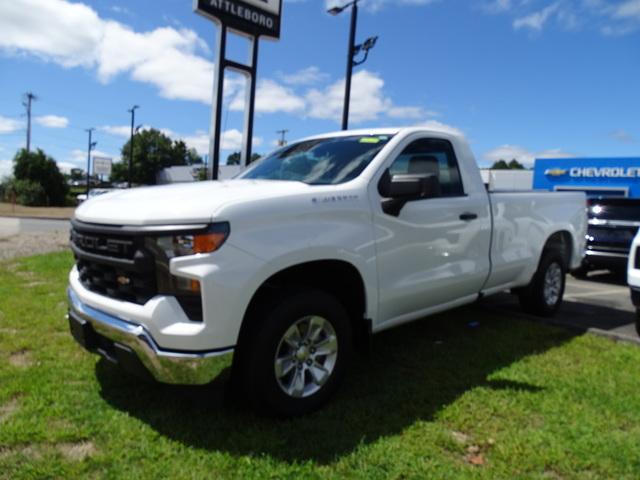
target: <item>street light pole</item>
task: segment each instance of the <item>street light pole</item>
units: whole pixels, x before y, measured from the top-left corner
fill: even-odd
[[[135,113],[136,109],[141,108],[137,105],[135,105],[127,111],[131,114],[131,127],[130,144],[130,148],[128,170],[128,188],[131,188],[132,180],[132,167],[134,147],[134,137]]]
[[[87,165],[86,184],[86,194],[88,199],[90,187],[90,165],[91,153],[92,149],[96,146],[97,142],[92,142],[92,134],[95,128],[90,128],[85,130],[89,133],[88,140]]]
[[[342,130],[348,130],[348,125],[352,75],[353,67],[360,65],[365,62],[368,57],[369,51],[374,47],[378,37],[370,37],[361,44],[355,45],[355,41],[358,7],[358,0],[354,0],[340,7],[333,7],[327,11],[332,15],[337,15],[349,7],[352,6],[347,59],[347,65],[345,83],[345,88],[343,112],[342,123]],[[364,54],[363,58],[357,61],[354,59],[355,55]]]
[[[357,20],[357,15],[358,9],[357,4],[357,0],[352,3],[350,28],[348,49],[346,75],[345,88],[342,123],[342,130],[348,130],[348,124],[350,101],[351,83],[353,66],[354,48]]]

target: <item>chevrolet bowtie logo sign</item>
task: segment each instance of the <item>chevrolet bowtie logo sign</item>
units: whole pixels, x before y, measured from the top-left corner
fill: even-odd
[[[118,284],[122,285],[120,286],[125,286],[130,284],[131,282],[130,278],[125,276],[118,276],[117,279]]]
[[[554,176],[552,177],[562,176],[568,173],[568,170],[564,169],[556,168],[552,169],[548,169],[544,171],[545,176]]]

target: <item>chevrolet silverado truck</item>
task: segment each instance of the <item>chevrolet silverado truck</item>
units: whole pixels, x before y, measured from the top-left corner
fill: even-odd
[[[581,265],[587,223],[584,193],[487,192],[470,148],[462,136],[419,128],[347,131],[308,138],[285,146],[252,165],[233,180],[129,189],[90,199],[78,208],[72,221],[71,245],[76,261],[69,277],[69,321],[72,334],[82,346],[131,371],[171,384],[205,384],[215,375],[217,357],[233,353],[231,384],[255,405],[277,415],[300,415],[320,407],[338,387],[353,350],[367,347],[369,337],[379,331],[476,301],[481,297],[508,290],[517,294],[525,311],[540,315],[552,315],[562,303],[566,271]]]

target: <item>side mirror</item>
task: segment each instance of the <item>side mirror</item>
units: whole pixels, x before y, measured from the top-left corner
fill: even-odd
[[[440,195],[440,187],[437,175],[433,174],[411,174],[393,175],[392,177],[387,169],[382,177],[379,184],[379,192],[382,197],[410,200],[435,197]]]
[[[408,201],[436,197],[440,195],[440,185],[437,175],[433,174],[413,174],[391,175],[387,169],[379,181],[378,189],[381,196],[384,197],[382,204],[383,211],[388,214],[398,216],[402,208]]]

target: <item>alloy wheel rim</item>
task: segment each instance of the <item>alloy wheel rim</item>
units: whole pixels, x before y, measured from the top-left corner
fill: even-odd
[[[559,299],[562,286],[562,269],[558,263],[554,262],[548,268],[545,274],[543,292],[545,303],[550,306],[555,305]]]
[[[311,396],[320,390],[326,383],[335,369],[338,353],[338,342],[334,328],[328,320],[320,316],[307,316],[298,320],[285,331],[276,350],[274,362],[274,371],[277,382],[282,391],[289,396],[295,398],[303,398]]]

